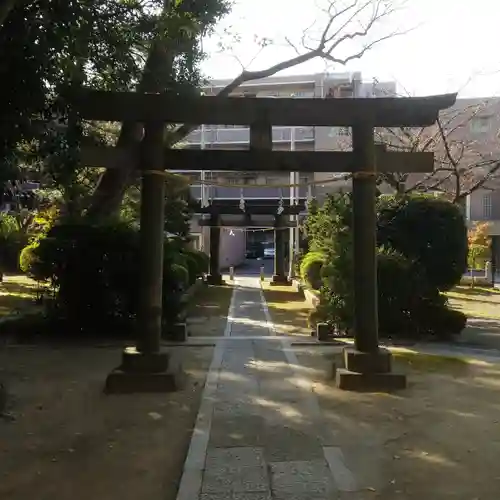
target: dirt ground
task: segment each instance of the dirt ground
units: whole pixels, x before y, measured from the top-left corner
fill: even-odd
[[[188,335],[192,337],[205,337],[222,336],[226,325],[233,289],[228,277],[224,276],[227,284],[220,286],[214,286],[210,285],[202,288],[196,295],[195,299],[189,308],[187,321]]]
[[[212,348],[178,347],[174,354],[181,356],[187,377],[183,390],[170,394],[105,396],[102,392],[104,378],[119,362],[120,348],[59,348],[43,346],[10,346],[0,350],[0,380],[5,381],[12,395],[9,411],[16,417],[12,422],[0,418],[0,498],[14,500],[33,498],[40,500],[175,500],[178,485],[196,417],[205,377],[212,355]]]
[[[324,353],[326,348],[304,348],[297,352],[299,361],[308,376],[315,380],[314,390],[318,397],[327,425],[336,430],[337,444],[341,446],[349,466],[363,486],[363,492],[356,499],[413,500],[498,500],[500,488],[500,469],[498,465],[500,454],[500,366],[477,362],[472,365],[461,362],[416,363],[404,358],[396,361],[396,369],[409,374],[409,389],[396,395],[372,394],[359,394],[337,390],[331,378],[332,360],[340,360]]]

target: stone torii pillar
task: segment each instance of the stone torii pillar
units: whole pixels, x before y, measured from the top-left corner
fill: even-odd
[[[218,285],[222,284],[222,277],[220,271],[220,237],[221,231],[220,227],[221,219],[219,214],[212,214],[210,217],[210,241],[209,246],[210,250],[209,259],[209,274],[207,277],[207,282],[212,285]]]
[[[352,189],[353,245],[354,314],[355,348],[344,348],[344,362],[345,368],[337,369],[336,380],[338,388],[350,390],[382,390],[401,389],[406,387],[406,375],[391,372],[391,354],[389,350],[379,347],[378,324],[377,252],[376,187],[376,150],[374,140],[374,124],[364,121],[352,125],[352,137],[354,162]]]
[[[285,272],[285,232],[284,223],[284,216],[280,214],[275,216],[274,231],[274,244],[275,248],[274,261],[274,273],[272,278],[271,285],[289,285],[290,283]]]
[[[169,392],[178,389],[178,374],[180,365],[171,362],[170,353],[161,349],[162,317],[163,254],[164,234],[164,212],[165,194],[163,146],[164,122],[150,122],[145,125],[145,133],[141,148],[141,165],[142,175],[140,221],[140,280],[139,307],[137,319],[137,346],[124,349],[121,366],[109,374],[106,380],[105,392],[110,393],[154,392]]]

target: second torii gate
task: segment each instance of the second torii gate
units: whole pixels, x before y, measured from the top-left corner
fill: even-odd
[[[391,356],[388,350],[379,348],[378,337],[376,241],[376,177],[378,172],[431,172],[434,166],[433,153],[380,152],[375,150],[374,127],[420,127],[432,125],[437,121],[439,111],[454,105],[456,94],[429,97],[399,98],[278,99],[245,97],[184,97],[179,95],[102,92],[82,90],[73,100],[73,106],[83,119],[106,121],[132,121],[144,123],[145,134],[139,151],[96,148],[82,151],[82,160],[89,166],[116,168],[139,153],[138,159],[142,173],[141,238],[142,243],[141,272],[141,305],[138,316],[136,347],[125,350],[122,365],[108,376],[107,387],[109,392],[152,391],[175,389],[174,376],[169,370],[169,353],[160,349],[161,326],[164,202],[164,183],[161,178],[165,168],[186,170],[353,172],[354,319],[355,347],[344,350],[346,368],[337,370],[337,385],[344,389],[388,389],[405,387],[406,377],[391,372]],[[164,149],[164,131],[166,123],[176,123],[250,126],[250,151]],[[272,125],[281,126],[307,126],[352,127],[353,151],[272,151]]]
[[[251,219],[251,215],[274,215],[274,222],[272,226],[274,230],[275,253],[274,260],[274,271],[271,285],[287,285],[291,283],[287,276],[285,271],[284,230],[289,229],[290,225],[284,218],[288,215],[298,215],[306,209],[305,201],[300,201],[292,205],[284,201],[280,208],[279,202],[269,203],[269,200],[252,200],[246,203],[244,212],[233,200],[216,200],[207,207],[201,207],[201,203],[195,203],[194,213],[211,215],[208,220],[200,220],[199,225],[210,228],[210,266],[208,282],[212,284],[221,283],[222,279],[219,270],[219,260],[220,226],[236,227],[230,223],[225,224],[222,220],[222,215],[242,215],[242,219],[236,224],[240,227],[249,227],[253,226]]]

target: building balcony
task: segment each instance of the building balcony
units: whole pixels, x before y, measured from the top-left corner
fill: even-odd
[[[210,147],[211,144],[248,144],[250,139],[250,130],[248,127],[234,128],[204,128],[204,139],[206,146]],[[278,143],[287,143],[292,141],[292,132],[291,127],[273,127],[272,133],[273,137],[273,142]],[[314,127],[295,127],[295,142],[307,142],[314,141],[315,136]],[[202,137],[201,129],[197,129],[185,138],[188,145],[201,145]]]
[[[281,189],[273,186],[267,187],[262,186],[243,188],[243,193],[240,188],[209,186],[211,187],[207,187],[207,195],[209,199],[230,199],[239,200],[243,194],[244,199],[261,199],[265,198],[272,199],[279,199],[282,197],[285,199],[290,197],[290,188],[285,188]],[[201,199],[201,185],[193,185],[191,188],[191,196],[196,199]],[[299,188],[299,197],[307,197],[308,188],[305,186]]]

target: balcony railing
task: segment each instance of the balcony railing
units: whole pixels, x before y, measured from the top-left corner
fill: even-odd
[[[204,140],[206,145],[214,144],[243,143],[248,143],[250,138],[250,132],[248,127],[243,128],[206,128],[204,131]],[[273,142],[290,142],[292,139],[292,134],[291,127],[274,127],[272,131],[273,138]],[[314,127],[295,127],[295,142],[304,142],[314,140]],[[201,144],[201,128],[189,134],[186,139],[189,144]]]
[[[261,186],[250,188],[243,188],[243,198],[246,199],[267,198],[272,199],[289,198],[291,189],[287,188],[280,189],[270,185],[269,187]],[[209,198],[218,199],[233,199],[237,200],[241,198],[242,193],[241,188],[221,187],[211,186],[207,188],[207,194]],[[196,199],[201,199],[201,186],[197,185],[193,185],[191,188],[191,195]],[[299,189],[299,197],[307,197],[308,191],[308,186],[301,186]]]

